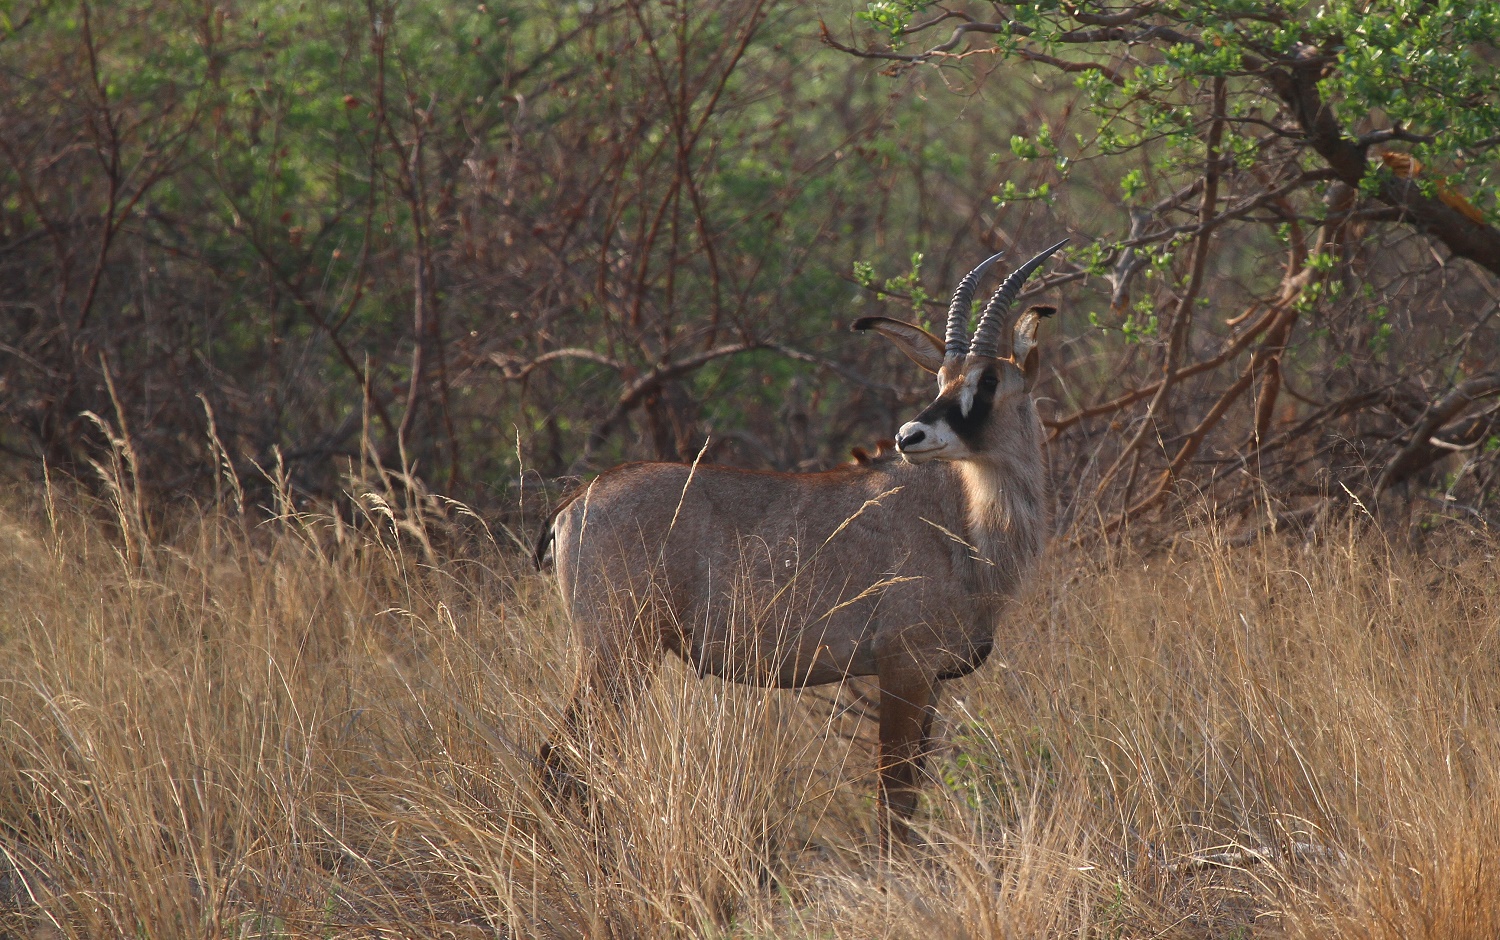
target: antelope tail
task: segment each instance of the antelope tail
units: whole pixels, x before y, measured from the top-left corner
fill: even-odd
[[[537,571],[545,571],[552,560],[552,547],[554,540],[554,532],[552,522],[549,518],[548,523],[536,544],[533,554],[533,560]]]
[[[533,554],[533,561],[537,571],[545,571],[553,560],[552,550],[555,540],[555,526],[558,516],[571,500],[560,505],[547,519],[541,534],[536,543]]]

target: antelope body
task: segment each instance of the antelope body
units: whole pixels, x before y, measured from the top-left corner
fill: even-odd
[[[1014,323],[1008,312],[1023,282],[1061,243],[1023,264],[996,292],[981,317],[971,352],[964,334],[975,287],[992,257],[963,279],[950,306],[946,343],[917,326],[881,317],[861,318],[853,328],[880,332],[939,379],[939,397],[897,434],[899,457],[884,456],[820,473],[778,473],[661,463],[629,464],[604,473],[561,507],[537,548],[539,565],[550,552],[561,592],[584,653],[581,671],[561,734],[575,734],[596,701],[618,706],[643,687],[664,650],[673,651],[702,673],[779,688],[824,684],[858,675],[878,678],[882,840],[901,834],[916,802],[915,785],[940,681],[964,675],[985,662],[1004,606],[1042,549],[1048,523],[1042,431],[1030,391],[1038,370],[1035,339],[1038,317],[1052,310],[1034,307]],[[543,745],[542,761],[550,782],[570,789],[580,787],[560,740]]]

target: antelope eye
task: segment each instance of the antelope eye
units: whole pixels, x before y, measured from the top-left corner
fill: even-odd
[[[998,378],[993,371],[987,371],[980,377],[979,389],[987,393],[994,391],[998,384]]]

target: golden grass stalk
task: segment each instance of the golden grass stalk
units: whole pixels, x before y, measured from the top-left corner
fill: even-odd
[[[553,801],[537,786],[533,755],[559,716],[575,655],[551,587],[510,547],[441,530],[464,511],[429,499],[420,516],[391,494],[362,498],[345,518],[297,512],[284,488],[267,522],[229,510],[193,512],[147,527],[117,486],[111,507],[61,487],[0,497],[0,913],[0,934],[67,936],[507,936],[1130,937],[1175,936],[1493,937],[1500,934],[1500,663],[1495,545],[1469,542],[1413,557],[1354,527],[1313,545],[1269,541],[1234,551],[1206,538],[1151,555],[1053,557],[1044,580],[1006,616],[989,666],[944,690],[938,753],[917,823],[927,847],[885,859],[873,848],[873,761],[867,724],[826,695],[736,687],[670,663],[628,714],[599,717],[578,748],[596,801],[588,808]]]

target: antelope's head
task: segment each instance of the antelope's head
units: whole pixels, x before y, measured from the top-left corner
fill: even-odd
[[[1035,422],[1031,391],[1040,370],[1035,338],[1039,319],[1055,312],[1055,308],[1034,306],[1017,318],[1010,311],[1025,280],[1049,257],[1066,243],[1066,239],[1040,253],[1009,275],[986,304],[971,340],[965,335],[974,293],[983,274],[1000,255],[994,255],[967,274],[951,298],[944,341],[919,326],[885,317],[862,317],[851,326],[856,330],[874,330],[892,341],[920,367],[938,376],[938,396],[929,406],[900,428],[896,440],[897,448],[907,462],[974,460],[1004,447],[1006,436],[1026,421]]]

